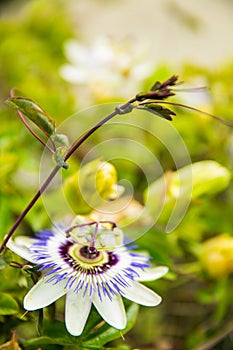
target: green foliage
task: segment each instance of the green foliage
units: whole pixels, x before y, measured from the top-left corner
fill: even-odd
[[[19,310],[17,302],[9,295],[5,293],[0,293],[0,315],[11,315],[16,314]]]
[[[136,321],[137,316],[138,312],[138,305],[133,304],[127,308],[127,327],[123,330],[121,332],[105,324],[103,324],[95,329],[95,328],[101,321],[100,317],[95,310],[91,310],[93,311],[90,318],[85,328],[82,336],[78,337],[74,337],[68,334],[66,330],[63,322],[56,321],[51,322],[47,321],[44,322],[43,333],[40,337],[36,337],[32,339],[21,339],[26,349],[31,347],[47,345],[51,344],[63,346],[71,347],[71,349],[80,349],[84,350],[89,349],[104,349],[103,346],[111,341],[119,338],[120,334],[124,335],[132,328]]]
[[[23,260],[6,251],[0,261],[1,284],[0,289],[0,340],[2,344],[8,341],[11,330],[16,329],[19,345],[26,349],[116,349],[148,348],[152,345],[158,348],[163,340],[171,348],[178,344],[184,349],[193,349],[212,341],[214,348],[216,338],[228,334],[231,323],[233,294],[232,269],[225,271],[216,279],[203,262],[203,249],[209,240],[222,234],[232,237],[232,206],[233,200],[232,177],[232,153],[233,145],[232,130],[205,116],[176,107],[169,109],[150,103],[141,107],[168,120],[176,113],[172,124],[186,144],[193,168],[196,163],[213,162],[218,168],[196,171],[191,203],[180,224],[169,236],[163,232],[171,211],[169,205],[174,205],[177,186],[176,165],[163,140],[170,140],[170,135],[166,128],[168,122],[137,109],[128,115],[118,116],[115,123],[105,127],[94,134],[69,162],[69,170],[62,170],[66,185],[77,170],[85,154],[95,146],[111,139],[120,139],[116,147],[103,147],[101,156],[113,163],[117,170],[119,179],[126,179],[133,185],[135,198],[140,205],[144,206],[143,193],[151,190],[150,200],[147,204],[151,215],[161,199],[162,189],[159,176],[155,176],[149,153],[154,155],[166,174],[170,186],[161,221],[150,225],[141,218],[129,227],[130,237],[137,237],[138,249],[149,252],[155,264],[168,265],[171,271],[163,281],[149,282],[149,286],[163,296],[163,304],[155,309],[141,308],[137,317],[138,309],[135,304],[130,305],[127,310],[128,323],[126,329],[120,332],[102,323],[100,316],[93,310],[81,337],[73,337],[68,334],[62,321],[64,311],[58,301],[53,317],[49,312],[45,312],[41,336],[36,332],[37,312],[25,315],[23,319],[22,298],[33,283],[29,273],[9,266],[11,260],[23,265]],[[105,105],[79,115],[75,128],[70,127],[55,134],[55,124],[51,114],[58,125],[79,108],[80,97],[76,95],[75,88],[65,82],[59,75],[59,67],[66,62],[62,48],[67,39],[76,35],[62,1],[28,1],[19,17],[0,22],[0,67],[1,99],[20,111],[33,123],[53,139],[58,148],[53,157],[56,164],[66,167],[63,157],[69,145],[68,138],[72,141],[108,113],[112,106]],[[0,136],[0,204],[1,210],[0,235],[1,241],[15,220],[38,189],[38,174],[43,148],[30,134],[19,120],[17,113],[2,103],[0,114],[1,121]],[[205,80],[211,91],[211,97],[198,100],[198,107],[232,121],[232,95],[233,67],[231,62],[216,68],[206,68],[188,65],[183,66],[180,73],[182,80],[192,83],[199,79]],[[34,206],[15,234],[32,234],[51,225],[42,200]],[[173,73],[168,65],[159,64],[140,90],[146,92],[155,81],[162,81]],[[54,217],[63,219],[67,214],[57,189],[51,188],[48,197],[52,203]],[[127,226],[138,213],[138,206],[131,206],[116,217]],[[77,213],[83,204],[71,186],[68,192],[74,209]],[[172,100],[191,104],[200,96],[198,92],[190,92],[188,102],[185,95],[179,94]],[[31,99],[9,98],[9,92],[13,86],[21,92],[16,95],[28,95]],[[135,143],[124,143],[123,139],[135,140],[143,146],[135,151]],[[100,178],[98,183],[108,187],[117,181],[114,174],[114,181],[107,183]],[[89,194],[95,186],[90,187],[85,173],[83,177]],[[90,206],[83,206],[83,212],[90,212]],[[117,158],[117,150],[122,152],[122,159]],[[231,257],[227,256],[227,264],[232,264]],[[107,194],[103,186],[101,194]],[[122,117],[127,124],[121,125]],[[125,334],[125,342],[120,338]],[[208,255],[205,261],[211,261]],[[101,101],[96,98],[96,105]],[[156,129],[156,136],[151,132]]]
[[[1,46],[0,51],[0,61],[1,67],[4,67],[0,75],[3,97],[7,97],[11,88],[15,87],[20,91],[41,102],[45,109],[50,111],[51,115],[56,115],[56,120],[72,113],[73,101],[71,94],[64,94],[64,90],[69,88],[59,76],[58,71],[59,66],[64,60],[62,49],[62,45],[66,39],[72,36],[71,25],[66,19],[64,15],[65,11],[61,1],[51,2],[44,1],[33,1],[23,8],[22,15],[17,17],[17,20],[2,21],[0,25]],[[38,20],[38,13],[41,19]],[[56,5],[56,11],[53,10]]]

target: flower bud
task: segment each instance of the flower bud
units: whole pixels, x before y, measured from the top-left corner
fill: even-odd
[[[17,97],[12,97],[7,99],[6,102],[8,105],[18,110],[31,120],[34,123],[45,133],[50,136],[53,135],[56,129],[55,121],[49,116],[47,112],[42,109],[38,104],[38,103],[29,98],[25,97],[21,97],[19,96]]]
[[[155,217],[159,217],[158,221],[162,223],[166,222],[169,218],[175,206],[179,201],[179,206],[185,208],[191,200],[204,196],[211,195],[223,191],[228,186],[230,179],[230,172],[218,163],[210,160],[201,161],[184,167],[174,172],[170,171],[150,185],[144,194],[145,204],[149,210],[149,213]]]
[[[211,277],[217,278],[228,274],[233,272],[233,237],[228,234],[222,234],[203,242],[199,257],[204,269],[205,269]]]
[[[230,178],[230,174],[229,170],[218,163],[210,160],[200,161],[201,162],[194,163],[190,166],[184,167],[181,171],[182,172],[181,177],[183,181],[181,185],[183,188],[182,193],[186,194],[186,188],[189,189],[190,181],[192,182],[192,199],[198,198],[203,195],[209,195],[221,192],[229,185]],[[174,182],[174,186],[179,186],[179,181],[178,176]],[[190,173],[190,167],[192,172],[192,180],[189,179]]]
[[[97,207],[101,205],[106,201],[111,200],[117,199],[123,191],[122,187],[117,185],[117,175],[115,167],[111,164],[107,162],[97,159],[86,164],[78,170],[80,171],[73,174],[69,177],[65,179],[63,186],[64,192],[68,201],[75,213],[80,214],[86,214]]]

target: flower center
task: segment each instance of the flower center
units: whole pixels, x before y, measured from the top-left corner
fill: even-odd
[[[68,264],[73,270],[77,272],[79,271],[83,272],[87,274],[94,274],[94,275],[103,273],[118,263],[119,260],[117,255],[115,253],[105,250],[98,250],[94,247],[90,246],[84,246],[77,243],[69,242],[66,244],[61,246],[59,250],[60,255],[64,262]]]
[[[89,265],[97,265],[105,263],[108,261],[108,256],[107,252],[103,251],[99,251],[94,247],[82,246],[78,244],[73,244],[68,250],[68,254],[77,262],[82,263],[86,263]]]

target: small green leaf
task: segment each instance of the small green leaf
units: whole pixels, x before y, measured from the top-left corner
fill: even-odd
[[[64,156],[67,150],[67,148],[65,147],[58,147],[53,155],[53,159],[57,165],[66,169],[68,169],[68,165],[64,160]]]
[[[154,91],[158,90],[161,86],[161,83],[158,81],[156,81],[151,88],[150,91]]]
[[[19,110],[21,112],[34,123],[45,133],[50,136],[54,134],[55,132],[55,122],[36,102],[29,98],[23,97],[11,97],[13,98],[8,98],[6,101],[7,104],[15,109]]]
[[[167,108],[165,108],[160,105],[154,103],[147,103],[149,104],[145,104],[138,107],[138,109],[142,109],[152,113],[158,116],[167,120],[172,120],[172,117],[170,116],[175,116],[176,114],[175,112]]]
[[[9,295],[5,293],[0,293],[0,315],[11,315],[16,314],[19,310],[19,308],[17,302]]]

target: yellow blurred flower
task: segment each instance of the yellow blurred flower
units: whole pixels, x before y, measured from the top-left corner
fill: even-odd
[[[233,237],[228,234],[224,233],[217,236],[208,240],[203,243],[200,255],[200,260],[205,270],[213,277],[217,278],[228,274],[233,272]]]

